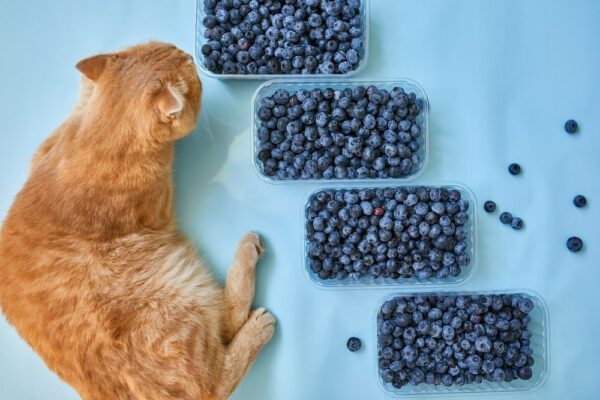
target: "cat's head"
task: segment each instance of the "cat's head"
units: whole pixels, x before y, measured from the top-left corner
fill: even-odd
[[[80,61],[76,66],[93,86],[90,103],[95,103],[94,109],[102,111],[104,119],[113,116],[133,120],[143,129],[148,132],[152,141],[165,142],[177,139],[187,134],[194,126],[199,113],[202,87],[192,57],[173,45],[157,42],[148,42],[113,53],[96,55]]]

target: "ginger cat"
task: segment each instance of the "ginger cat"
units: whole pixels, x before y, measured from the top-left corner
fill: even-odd
[[[194,126],[200,109],[201,85],[191,56],[171,45],[153,42],[85,59],[76,65],[83,75],[80,96],[70,115],[39,149],[32,162],[30,176],[9,211],[0,234],[0,305],[6,318],[55,373],[74,388],[84,400],[147,399],[225,399],[232,393],[274,331],[274,318],[263,309],[249,310],[254,296],[255,265],[263,249],[256,234],[247,232],[239,243],[223,289],[216,284],[190,244],[175,229],[172,201],[172,165],[174,141],[188,134]]]

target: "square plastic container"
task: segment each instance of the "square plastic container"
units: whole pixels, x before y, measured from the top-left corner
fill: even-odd
[[[303,228],[302,232],[303,254],[302,268],[309,281],[318,287],[326,289],[350,289],[383,288],[388,289],[392,287],[407,289],[422,287],[443,287],[447,285],[459,285],[468,281],[475,272],[477,265],[477,204],[475,196],[472,191],[462,184],[452,183],[422,183],[424,184],[398,185],[361,186],[321,187],[309,193],[303,203]],[[310,201],[317,193],[326,190],[340,191],[351,190],[397,188],[407,188],[410,187],[433,187],[459,190],[462,198],[468,199],[470,206],[466,212],[469,218],[464,226],[468,231],[469,235],[465,241],[467,245],[466,253],[470,258],[470,263],[462,267],[459,275],[455,277],[450,276],[442,279],[436,277],[421,279],[416,277],[395,279],[365,277],[358,280],[352,280],[348,278],[344,280],[330,279],[322,280],[310,269],[308,253],[308,236],[306,230],[307,212]]]
[[[196,0],[196,7],[195,42],[195,58],[197,66],[202,73],[215,78],[222,79],[238,79],[267,80],[281,78],[295,79],[304,78],[323,78],[350,77],[362,70],[365,66],[368,60],[369,44],[369,6],[370,0],[361,0],[361,9],[360,13],[363,27],[363,51],[357,67],[351,71],[345,74],[269,74],[265,75],[257,74],[217,74],[207,69],[204,64],[204,57],[201,52],[201,47],[209,41],[203,36],[204,27],[202,23],[203,19],[206,15],[202,0]]]
[[[372,184],[379,182],[405,182],[416,179],[426,169],[429,159],[429,104],[427,96],[423,88],[417,82],[407,79],[373,80],[350,80],[337,78],[339,79],[318,79],[297,81],[279,80],[268,81],[258,87],[253,97],[251,116],[251,130],[252,162],[258,175],[265,181],[278,184],[291,183],[313,183],[346,182]],[[413,92],[422,103],[422,111],[416,119],[422,133],[418,139],[420,147],[417,153],[422,161],[410,174],[400,178],[381,178],[351,179],[347,178],[341,179],[336,178],[330,179],[293,179],[279,180],[264,174],[262,162],[258,158],[258,150],[259,142],[257,138],[257,133],[260,126],[260,121],[257,116],[263,98],[273,95],[277,89],[284,89],[290,92],[295,92],[301,89],[328,88],[339,89],[352,88],[360,85],[365,86],[373,85],[381,89],[391,90],[395,87],[403,88],[407,93]]]
[[[447,395],[465,396],[469,394],[523,392],[530,392],[540,388],[547,378],[550,366],[549,341],[549,316],[547,304],[541,296],[533,291],[526,289],[520,290],[468,291],[455,291],[439,290],[428,292],[406,292],[385,296],[378,304],[373,317],[374,335],[375,340],[374,369],[377,379],[383,392],[388,396],[393,397]],[[528,328],[532,335],[530,339],[530,345],[533,351],[534,363],[532,367],[532,378],[528,380],[516,379],[510,382],[493,382],[485,380],[481,383],[445,386],[422,383],[418,385],[412,385],[408,384],[399,389],[388,383],[384,383],[379,373],[378,362],[377,327],[377,316],[383,302],[399,297],[409,297],[423,295],[427,296],[434,295],[477,295],[485,295],[518,294],[532,300],[534,304],[533,310],[529,313],[530,319]]]

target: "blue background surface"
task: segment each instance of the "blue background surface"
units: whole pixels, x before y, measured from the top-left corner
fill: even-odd
[[[549,305],[551,330],[551,363],[549,379],[539,392],[496,397],[543,399],[597,399],[600,348],[598,311],[600,191],[598,182],[600,138],[600,1],[446,0],[372,0],[370,54],[367,67],[355,78],[368,79],[403,77],[414,79],[425,88],[431,103],[431,163],[419,181],[459,181],[471,187],[481,203],[488,198],[525,219],[527,227],[519,233],[499,224],[497,216],[479,215],[479,267],[474,277],[460,289],[493,289],[530,288],[540,293]],[[278,321],[276,334],[232,398],[239,399],[383,399],[374,375],[373,312],[380,298],[395,290],[325,291],[310,285],[301,269],[301,202],[315,184],[272,185],[259,179],[251,167],[249,127],[251,95],[260,82],[222,81],[204,78],[203,111],[195,132],[176,146],[176,204],[180,226],[210,262],[218,278],[222,279],[238,238],[245,230],[258,230],[266,244],[266,256],[259,266],[256,304],[272,310]],[[193,53],[195,4],[191,1],[154,0],[106,1],[102,0],[0,1],[0,217],[4,215],[26,177],[30,157],[43,138],[64,119],[76,97],[79,82],[74,64],[83,57],[150,39],[172,42]],[[0,323],[0,400],[39,399],[75,399],[77,394],[55,377],[2,319]],[[575,233],[585,239],[585,250],[575,255],[565,249],[565,239]],[[345,349],[346,339],[353,334],[363,339],[364,348],[354,355]],[[562,125],[570,117],[580,122],[580,134],[566,135]],[[576,209],[571,202],[576,193],[586,194],[590,205],[585,209]],[[512,178],[505,169],[513,160],[523,165],[523,175]]]

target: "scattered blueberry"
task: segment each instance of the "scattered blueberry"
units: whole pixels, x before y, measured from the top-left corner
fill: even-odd
[[[504,212],[502,213],[501,213],[499,218],[502,223],[505,224],[511,224],[513,219],[513,216],[508,212]]]
[[[583,247],[583,241],[578,237],[574,236],[567,239],[567,247],[570,251],[575,252],[576,252],[580,251]]]
[[[354,337],[350,337],[347,342],[347,347],[351,352],[355,352],[359,350],[361,347],[361,340],[358,338]]]
[[[378,368],[382,381],[398,389],[409,384],[414,386],[423,383],[448,386],[480,383],[484,380],[500,382],[509,382],[515,379],[528,380],[532,378],[533,353],[529,343],[531,333],[528,328],[530,320],[529,313],[535,308],[535,304],[528,296],[519,294],[468,295],[427,294],[399,296],[383,303],[377,317]]]
[[[460,191],[443,187],[421,187],[409,186],[392,188],[333,190],[324,190],[316,193],[309,199],[306,209],[306,240],[307,264],[317,280],[346,280],[350,282],[411,279],[422,280],[434,279],[447,280],[459,276],[464,268],[470,264],[469,244],[471,233],[468,223],[469,213],[460,210],[459,202],[465,210],[469,209],[467,198],[463,198]],[[431,210],[434,203],[442,204],[438,213]],[[438,315],[434,310],[431,317]],[[451,335],[447,328],[445,334]]]
[[[206,69],[218,74],[258,74],[262,75],[277,74],[346,74],[358,68],[365,53],[364,42],[366,32],[363,25],[364,14],[361,8],[361,0],[332,0],[328,1],[302,0],[222,0],[218,1],[204,0],[203,5],[206,16],[201,21],[204,27],[203,35],[207,40],[200,50]]]
[[[421,127],[422,99],[397,86],[390,90],[357,85],[353,87],[301,89],[293,92],[278,88],[272,95],[262,98],[257,108],[256,147],[257,166],[264,175],[277,180],[400,178],[412,175],[423,166],[425,146]]]
[[[576,207],[579,208],[585,207],[587,203],[587,200],[585,196],[581,195],[577,195],[576,197],[575,195],[573,202]]]
[[[566,121],[564,127],[566,132],[567,132],[570,134],[572,134],[576,132],[578,128],[578,125],[576,121],[572,119],[568,119],[570,120]]]
[[[489,213],[493,213],[496,209],[496,203],[493,201],[489,200],[484,203],[484,210]]]
[[[521,167],[519,164],[515,163],[511,163],[508,168],[509,173],[512,175],[517,175],[521,173]]]
[[[518,230],[522,229],[524,224],[522,219],[518,217],[513,217],[513,218],[510,224],[513,229]]]

